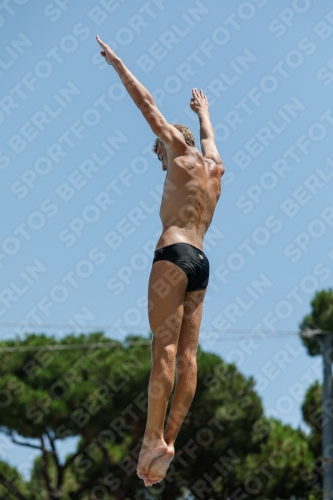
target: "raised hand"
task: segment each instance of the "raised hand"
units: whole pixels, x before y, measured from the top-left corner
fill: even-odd
[[[197,113],[208,111],[209,107],[208,99],[207,98],[204,94],[202,90],[201,89],[199,93],[196,88],[192,88],[192,97],[190,102],[190,106],[193,112]]]
[[[100,53],[104,58],[106,62],[110,65],[113,65],[118,59],[118,58],[113,50],[99,38],[97,34],[96,39],[97,41],[103,50]]]

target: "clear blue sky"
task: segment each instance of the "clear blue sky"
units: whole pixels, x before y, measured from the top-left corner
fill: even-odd
[[[332,142],[333,120],[333,62],[331,50],[333,35],[333,12],[329,2],[310,0],[261,0],[216,2],[203,0],[129,2],[112,0],[77,2],[62,0],[39,4],[10,1],[0,7],[0,26],[3,43],[0,54],[1,97],[0,102],[1,147],[0,152],[1,197],[3,205],[0,229],[0,321],[77,325],[77,330],[91,331],[89,325],[121,325],[124,331],[147,333],[148,323],[145,300],[154,246],[161,228],[158,213],[164,174],[150,151],[154,137],[143,117],[125,93],[114,70],[103,63],[95,37],[96,33],[111,46],[154,96],[167,120],[186,124],[193,130],[199,146],[199,130],[196,117],[189,108],[192,87],[203,88],[209,98],[218,147],[226,168],[223,190],[205,246],[211,265],[211,280],[202,323],[203,329],[296,331],[316,290],[333,286],[333,155]],[[277,333],[270,339],[263,333],[241,338],[235,333],[209,333],[202,331],[201,346],[235,363],[243,374],[254,376],[266,413],[296,427],[302,425],[300,406],[308,386],[321,376],[321,359],[308,357],[298,338]],[[1,457],[27,471],[31,462],[30,452],[13,446],[3,437]],[[46,331],[42,328],[0,328],[1,339],[28,331]],[[61,335],[57,329],[46,330]]]

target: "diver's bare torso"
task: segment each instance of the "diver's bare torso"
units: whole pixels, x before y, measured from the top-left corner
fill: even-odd
[[[188,243],[202,250],[204,236],[211,222],[221,190],[221,169],[213,160],[204,158],[200,152],[194,147],[188,147],[187,154],[175,158],[169,157],[169,165],[164,185],[160,213],[163,228],[162,234],[157,243],[156,249],[175,243]]]

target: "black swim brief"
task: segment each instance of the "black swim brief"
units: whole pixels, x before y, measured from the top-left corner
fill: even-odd
[[[209,277],[209,261],[203,252],[199,249],[187,243],[173,243],[175,244],[168,245],[159,249],[155,250],[153,264],[158,261],[163,260],[169,261],[175,264],[183,270],[187,276],[188,280],[187,291],[196,291],[205,289],[208,285]]]

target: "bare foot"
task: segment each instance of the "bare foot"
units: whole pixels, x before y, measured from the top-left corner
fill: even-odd
[[[170,444],[164,454],[160,456],[153,459],[151,463],[149,468],[148,475],[144,481],[146,487],[152,486],[153,484],[161,482],[164,478],[166,474],[170,464],[174,457],[175,453],[174,446]]]
[[[140,478],[145,480],[146,476],[148,475],[149,467],[152,461],[156,458],[161,456],[165,454],[168,449],[168,447],[164,440],[150,442],[144,441],[141,448],[138,463],[137,470],[137,474]]]

